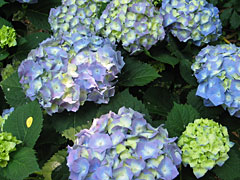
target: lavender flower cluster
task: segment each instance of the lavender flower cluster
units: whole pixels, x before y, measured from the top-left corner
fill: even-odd
[[[212,46],[208,46],[202,49],[196,57],[196,62],[192,65],[192,69],[197,80],[199,84],[196,95],[202,97],[206,106],[215,106],[222,105],[223,108],[228,110],[229,114],[240,118],[240,48],[239,48],[232,44],[224,44],[222,45]]]
[[[49,16],[49,22],[55,34],[58,34],[76,28],[80,25],[83,25],[91,30],[91,32],[110,39],[112,43],[121,42],[124,48],[125,49],[133,54],[139,51],[143,51],[144,48],[149,49],[152,45],[156,44],[158,40],[163,40],[165,36],[165,32],[162,24],[164,19],[158,10],[154,6],[151,2],[143,0],[131,0],[127,1],[113,0],[109,2],[109,0],[84,0],[86,1],[78,0],[75,1],[71,0],[64,0],[62,6],[52,9]],[[102,9],[105,10],[101,13]]]
[[[181,163],[181,151],[174,141],[178,138],[169,138],[167,130],[160,126],[158,128],[154,128],[149,124],[147,123],[142,114],[129,108],[123,107],[119,109],[118,114],[110,111],[109,113],[101,116],[100,118],[94,119],[92,126],[88,129],[81,130],[76,136],[78,137],[73,147],[68,147],[68,152],[67,163],[70,173],[70,179],[75,180],[108,180],[112,179],[119,180],[138,180],[147,179],[151,180],[158,179],[165,179],[170,180],[175,178],[179,174],[177,168]]]
[[[107,40],[97,36],[92,35],[83,27],[79,27],[75,33],[67,33],[62,36],[54,37],[49,38],[41,43],[38,48],[31,51],[28,56],[27,59],[22,62],[18,70],[20,81],[27,97],[33,100],[37,99],[41,105],[50,115],[56,112],[60,112],[64,110],[76,112],[79,108],[79,106],[84,104],[85,101],[93,101],[99,104],[104,103],[108,103],[110,97],[114,95],[114,81],[124,65],[123,59],[119,51],[115,51],[115,47]]]
[[[212,41],[216,41],[222,32],[222,26],[221,22],[219,18],[218,9],[211,4],[204,0],[162,0],[162,6],[160,11],[164,18],[164,27],[168,27],[173,35],[179,39],[180,41],[185,42],[191,39],[195,45],[199,46],[205,43]]]
[[[95,30],[94,25],[95,27],[95,22],[97,19],[98,13],[103,3],[106,3],[110,1],[108,0],[62,0],[62,5],[56,8],[52,8],[50,11],[49,18],[49,23],[54,33],[54,35],[58,35],[63,33],[67,31],[70,31],[79,27],[80,26],[84,26],[89,29],[90,29],[93,34]]]

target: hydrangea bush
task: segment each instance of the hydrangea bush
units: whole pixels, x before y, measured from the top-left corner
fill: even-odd
[[[239,69],[240,65],[239,63],[240,55],[240,49],[233,44],[221,44],[223,45],[212,46],[208,46],[201,50],[197,56],[195,62],[192,66],[192,70],[199,83],[196,95],[202,97],[206,106],[215,106],[222,105],[224,109],[227,109],[230,114],[235,116],[240,117],[240,109],[239,98],[240,88],[239,90],[240,82],[240,73]]]
[[[182,151],[182,160],[185,167],[188,163],[192,169],[193,168],[194,175],[198,178],[202,177],[207,171],[212,169],[216,165],[222,166],[229,157],[227,153],[228,153],[230,149],[233,145],[233,143],[229,141],[229,135],[226,127],[218,124],[212,120],[206,119],[196,119],[193,123],[189,123],[186,128],[186,129],[182,134],[179,139],[178,144]]]
[[[31,51],[27,59],[23,61],[19,67],[18,72],[21,79],[20,82],[26,93],[26,96],[33,100],[37,99],[43,108],[50,114],[63,111],[64,109],[76,112],[79,108],[79,106],[84,104],[85,101],[93,101],[99,104],[104,103],[108,103],[110,97],[114,95],[114,81],[124,65],[123,59],[119,51],[115,51],[115,47],[107,40],[90,34],[84,27],[78,28],[76,32],[66,33],[62,36],[56,38],[52,37],[42,42],[38,48]]]
[[[162,0],[162,6],[160,11],[163,16],[163,25],[169,29],[173,35],[179,39],[179,41],[185,42],[189,40],[192,40],[194,44],[198,46],[208,43],[212,41],[216,41],[222,33],[222,26],[221,22],[219,18],[219,12],[218,8],[209,3],[205,0]]]
[[[181,163],[181,152],[174,141],[178,138],[169,138],[167,130],[160,126],[158,128],[154,128],[144,119],[144,115],[130,108],[123,107],[119,109],[118,114],[110,111],[109,113],[101,116],[100,118],[94,119],[93,123],[90,129],[85,129],[76,135],[78,138],[73,147],[68,147],[68,154],[67,162],[70,172],[70,179],[75,180],[80,179],[105,180],[113,178],[117,180],[123,179],[127,180],[136,179],[174,179],[179,174],[177,168]]]

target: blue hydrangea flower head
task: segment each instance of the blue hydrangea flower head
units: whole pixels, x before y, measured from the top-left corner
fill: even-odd
[[[21,84],[27,96],[32,100],[38,99],[39,102],[44,109],[50,114],[63,111],[64,109],[76,112],[79,108],[79,106],[84,104],[85,101],[92,101],[99,104],[104,103],[108,103],[110,97],[114,95],[114,84],[118,74],[124,65],[123,59],[119,51],[115,51],[115,47],[111,44],[109,40],[98,37],[91,34],[84,28],[77,28],[76,32],[67,33],[60,37],[52,37],[42,42],[38,48],[31,51],[27,59],[22,62],[18,69]]]
[[[76,136],[78,136],[73,147],[68,146],[68,151],[67,164],[69,168],[71,180],[108,180],[112,179],[119,180],[135,180],[147,179],[151,180],[158,179],[165,179],[170,180],[175,178],[179,174],[177,168],[181,163],[181,151],[174,141],[178,138],[169,138],[167,130],[160,126],[158,128],[154,128],[144,119],[144,115],[130,108],[123,107],[119,109],[118,113],[110,112],[100,117],[93,120],[92,126],[88,129],[81,130]]]
[[[62,5],[56,8],[52,8],[50,11],[48,20],[52,30],[53,31],[55,36],[56,35],[61,34],[67,31],[71,31],[71,30],[79,27],[80,26],[84,26],[89,29],[90,29],[93,34],[95,30],[94,26],[96,22],[95,22],[98,18],[99,11],[110,1],[108,0],[62,0]]]
[[[107,6],[103,12],[99,20],[96,21],[95,26],[95,31],[99,33],[104,37],[108,37],[113,43],[117,42],[121,42],[124,49],[133,54],[138,52],[143,51],[144,48],[148,50],[149,49],[160,40],[163,40],[165,36],[165,32],[163,26],[163,17],[150,1],[142,0],[112,0]]]
[[[191,39],[195,45],[199,46],[208,43],[212,41],[216,41],[222,33],[222,26],[221,22],[219,18],[219,13],[218,9],[211,4],[204,0],[162,0],[162,6],[160,11],[164,18],[164,27],[167,27],[173,35],[178,38],[180,42],[185,42]]]
[[[31,4],[38,3],[38,0],[17,0],[18,2],[23,3],[30,3]]]
[[[229,157],[227,153],[234,144],[229,141],[229,135],[226,127],[218,124],[212,120],[206,119],[196,119],[193,123],[189,123],[186,128],[186,129],[182,134],[179,139],[178,144],[182,151],[182,161],[185,166],[189,164],[193,171],[194,175],[198,178],[204,176],[207,171],[210,170],[216,165],[222,166]]]
[[[240,118],[240,87],[240,61],[240,48],[232,44],[224,44],[222,45],[212,46],[208,46],[202,49],[196,57],[195,63],[193,63],[192,68],[199,84],[196,95],[203,97],[205,106],[216,106],[221,105],[225,109],[227,109],[230,114]]]

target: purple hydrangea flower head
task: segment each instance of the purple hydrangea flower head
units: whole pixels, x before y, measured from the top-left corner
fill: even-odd
[[[85,101],[92,101],[99,104],[104,103],[108,103],[110,97],[114,95],[114,85],[116,82],[117,74],[120,73],[124,65],[123,59],[120,52],[115,50],[115,48],[109,40],[93,35],[83,27],[82,27],[75,31],[70,32],[57,37],[52,37],[42,42],[38,48],[31,51],[26,60],[23,61],[19,67],[18,71],[21,83],[27,97],[33,100],[37,99],[43,108],[50,114],[63,111],[64,110],[76,112],[79,108],[79,106],[84,104]]]
[[[234,144],[229,141],[229,135],[226,127],[218,124],[212,120],[206,119],[196,119],[193,123],[189,123],[186,128],[186,129],[182,134],[179,139],[178,144],[182,151],[182,161],[185,167],[189,164],[193,171],[194,175],[198,178],[204,176],[207,171],[210,170],[216,165],[222,166],[229,157],[227,153]]]
[[[31,4],[38,3],[38,0],[16,0],[20,3],[27,3]]]
[[[125,1],[119,0],[112,0],[108,4],[100,17],[96,22],[95,27],[96,32],[104,37],[108,37],[113,43],[120,42],[122,43],[124,49],[133,54],[144,50],[145,49],[149,49],[160,40],[163,40],[165,36],[165,32],[163,26],[163,18],[159,11],[157,10],[151,2],[144,0],[129,0]]]
[[[173,35],[179,39],[179,41],[185,42],[191,39],[195,45],[199,46],[208,43],[212,41],[216,41],[222,32],[222,26],[221,22],[219,18],[218,9],[211,4],[204,0],[162,0],[162,6],[160,9],[161,14],[162,14],[164,19],[163,21],[164,27],[166,27]]]
[[[196,95],[202,97],[206,106],[216,106],[221,105],[223,108],[228,110],[230,114],[240,118],[240,95],[239,97],[240,89],[240,65],[239,61],[240,53],[240,48],[239,48],[232,44],[224,44],[222,45],[212,46],[208,46],[202,49],[196,57],[195,63],[193,63],[192,68],[199,84],[197,90]]]
[[[95,25],[99,15],[98,14],[102,7],[110,1],[108,0],[62,0],[62,5],[56,8],[51,8],[48,20],[53,31],[55,35],[61,34],[67,31],[70,31],[79,27],[80,26],[84,26],[89,29],[93,32],[95,31]]]
[[[84,180],[106,180],[110,179],[123,180],[131,180],[136,179],[140,180],[145,179],[151,180],[158,179],[163,179],[170,180],[175,178],[179,174],[177,168],[181,163],[181,151],[175,142],[176,138],[169,138],[168,135],[167,130],[160,126],[158,128],[154,128],[144,119],[144,115],[130,108],[121,107],[117,113],[111,112],[93,120],[92,126],[88,129],[81,130],[77,135],[77,139],[72,147],[68,146],[68,152],[67,163],[70,173],[70,179],[75,180],[81,179]],[[76,170],[83,169],[84,168],[81,166],[85,166],[84,172]],[[83,159],[88,161],[81,163]],[[87,175],[85,172],[88,170]]]

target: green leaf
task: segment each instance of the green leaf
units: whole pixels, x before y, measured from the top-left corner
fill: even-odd
[[[11,114],[5,122],[3,129],[4,131],[11,132],[17,139],[22,141],[23,146],[31,147],[32,148],[35,144],[40,134],[42,127],[43,119],[41,110],[40,106],[38,102],[34,101],[34,102],[17,107]],[[27,127],[27,121],[29,117],[30,117],[34,118],[31,124],[32,125]]]
[[[19,37],[18,39],[17,37],[17,45],[19,46],[24,44],[28,41],[23,37]]]
[[[0,0],[0,7],[1,7],[6,4],[8,4],[8,2],[3,1],[5,0]]]
[[[1,17],[0,18],[0,27],[1,29],[3,25],[9,26],[12,27],[12,24],[8,21],[5,19]]]
[[[9,55],[8,51],[5,49],[0,49],[0,61],[6,59]]]
[[[31,22],[35,27],[39,29],[43,29],[50,30],[50,26],[48,22],[48,18],[49,14],[47,13],[42,12],[32,9],[28,9],[26,13],[26,15]]]
[[[150,113],[159,115],[163,116],[167,116],[168,113],[171,109],[173,105],[173,100],[172,96],[167,89],[162,88],[158,87],[150,87],[146,92],[144,96],[144,99],[145,105],[148,109]]]
[[[187,103],[191,105],[193,107],[200,113],[202,118],[208,118],[215,119],[224,112],[223,108],[221,107],[206,107],[203,105],[203,101],[201,97],[197,96],[196,95],[196,89],[192,89],[188,94],[187,99]]]
[[[80,109],[76,112],[66,112],[55,114],[52,117],[48,116],[49,120],[52,120],[53,127],[57,130],[56,131],[62,134],[63,131],[72,127],[75,128],[78,126],[80,126],[88,124],[92,122],[93,118],[97,117],[96,116],[97,108],[95,104],[91,103],[86,103],[84,106],[80,107]]]
[[[130,59],[128,59],[123,69],[123,71],[119,79],[119,84],[123,86],[143,86],[149,83],[159,77],[160,77],[156,70],[151,65],[134,60]]]
[[[232,14],[233,8],[230,8],[223,10],[224,11],[220,14],[220,18],[224,26],[226,26],[229,22],[229,20]]]
[[[216,166],[213,170],[214,173],[222,180],[239,180],[240,178],[240,152],[238,148],[236,147],[234,147],[229,151],[228,156],[229,154],[229,159],[224,163],[222,167]],[[237,146],[236,144],[235,146]]]
[[[11,159],[6,168],[4,168],[0,169],[1,173],[2,174],[6,177],[12,180],[22,180],[27,177],[34,172],[41,170],[39,169],[35,155],[35,153],[33,149],[27,147],[23,147],[18,149],[16,150],[18,151],[13,152],[10,157]]]
[[[20,83],[19,84],[19,80],[18,73],[16,72],[2,82],[1,85],[6,98],[8,105],[9,103],[12,107],[16,107],[22,105],[27,103],[25,102],[29,102],[29,101],[26,97],[24,93]]]
[[[237,29],[240,25],[240,23],[239,18],[240,20],[240,15],[234,10],[232,15],[230,19],[230,23],[232,28],[235,29]]]
[[[53,171],[65,161],[67,154],[67,150],[61,150],[59,151],[52,156],[44,165],[42,169],[42,173],[44,177],[44,180],[52,180],[51,176]]]
[[[69,179],[70,174],[69,171],[69,167],[68,169],[66,158],[65,161],[53,171],[52,176],[52,180],[64,180]]]
[[[197,86],[197,82],[195,77],[192,74],[191,66],[191,62],[189,60],[185,59],[181,59],[179,69],[180,67],[180,73],[182,78],[188,83],[193,86]]]
[[[145,50],[145,54],[152,58],[153,59],[161,62],[164,63],[172,65],[173,67],[177,64],[179,63],[179,59],[172,56],[166,53],[163,53],[158,49],[154,51],[152,51],[152,55],[149,51]]]
[[[178,46],[176,42],[174,37],[172,36],[174,35],[169,34],[168,44],[166,48],[171,52],[171,55],[173,55],[179,59],[185,59],[185,57],[182,53],[178,48]]]
[[[185,129],[185,128],[188,124],[189,123],[194,121],[195,119],[200,118],[200,114],[198,113],[196,109],[194,109],[191,105],[185,104],[180,104],[174,103],[174,105],[167,117],[166,126],[171,137],[175,137],[175,136],[179,137]]]
[[[108,113],[110,111],[117,113],[119,109],[120,108],[124,106],[127,108],[132,108],[132,109],[141,113],[145,114],[144,118],[151,122],[151,118],[149,115],[148,111],[143,103],[135,97],[134,97],[130,94],[128,89],[127,89],[122,92],[117,94],[112,98],[111,99],[110,103],[106,105],[102,105],[99,109],[97,113],[97,117],[99,117],[104,114]]]
[[[89,129],[91,125],[91,123],[87,123],[89,124],[84,124],[81,126],[77,126],[76,128],[70,127],[70,128],[65,130],[62,132],[62,136],[66,138],[67,139],[71,140],[72,141],[76,140],[77,138],[75,135],[79,132],[84,129]]]

